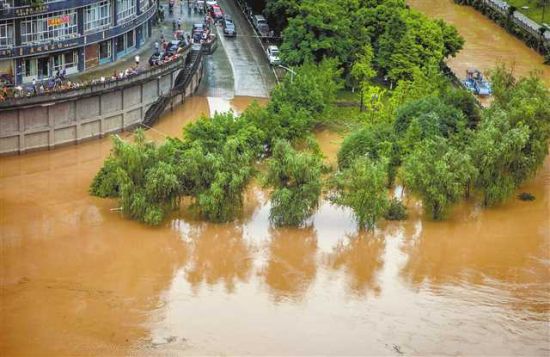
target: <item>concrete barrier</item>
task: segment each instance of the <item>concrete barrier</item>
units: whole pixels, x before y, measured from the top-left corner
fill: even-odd
[[[85,140],[102,137],[107,134],[134,128],[141,124],[147,111],[159,98],[167,93],[172,93],[168,109],[184,102],[185,98],[193,94],[197,88],[202,78],[202,57],[199,57],[200,65],[190,66],[185,62],[189,53],[174,61],[124,80],[95,85],[62,93],[57,93],[27,98],[18,98],[0,103],[0,155],[19,154],[34,150],[51,149],[62,145],[75,144]],[[187,65],[185,80],[186,86],[178,89],[179,93],[172,92],[181,71],[185,71]],[[183,81],[180,75],[179,82]]]

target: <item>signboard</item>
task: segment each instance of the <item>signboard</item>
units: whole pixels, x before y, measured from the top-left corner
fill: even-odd
[[[63,15],[65,16],[61,16],[53,18],[49,18],[47,21],[48,26],[58,26],[64,24],[66,24],[70,22],[70,16],[68,15]]]

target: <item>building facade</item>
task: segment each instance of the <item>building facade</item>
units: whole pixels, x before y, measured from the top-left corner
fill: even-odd
[[[65,69],[67,74],[81,72],[116,60],[138,49],[151,34],[153,20],[157,10],[157,0],[0,0],[0,76],[11,79],[15,84],[28,83],[35,79],[51,78],[59,70]]]

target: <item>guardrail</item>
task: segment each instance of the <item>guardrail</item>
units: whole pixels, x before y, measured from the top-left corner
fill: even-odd
[[[12,98],[0,102],[0,111],[4,110],[13,109],[17,107],[47,103],[70,100],[75,98],[98,94],[99,93],[127,87],[146,80],[151,77],[157,76],[161,76],[172,71],[175,67],[182,66],[189,52],[190,47],[186,47],[180,57],[172,61],[149,69],[127,78],[116,80],[107,80],[104,82],[91,84],[77,88],[72,88],[64,90],[41,94],[28,97]]]
[[[514,21],[514,23],[530,33],[534,36],[540,36],[539,30],[543,25],[537,23],[521,13],[518,8],[511,16]],[[501,15],[508,16],[508,12],[511,5],[509,5],[506,1],[500,0],[482,0],[482,2],[494,10],[499,12]],[[550,42],[550,29],[544,33],[545,42]]]

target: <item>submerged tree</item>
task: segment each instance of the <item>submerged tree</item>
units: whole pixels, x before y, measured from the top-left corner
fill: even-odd
[[[360,229],[366,229],[373,230],[378,219],[382,217],[386,211],[389,203],[387,188],[387,164],[385,160],[374,160],[368,157],[360,157],[355,160],[347,167],[335,174],[332,201],[337,204],[351,208]]]
[[[136,130],[133,143],[124,141],[117,136],[113,136],[113,150],[102,168],[95,177],[90,188],[91,194],[101,197],[119,198],[122,211],[126,216],[154,226],[161,223],[167,212],[177,206],[180,193],[180,188],[177,174],[168,157],[161,155],[161,151],[154,143],[146,141],[143,130]]]
[[[421,198],[426,211],[430,212],[433,219],[439,220],[444,218],[452,205],[460,200],[467,192],[469,186],[475,177],[476,171],[468,154],[464,153],[449,145],[448,141],[440,137],[423,140],[410,155],[404,161],[401,174],[404,185]]]
[[[276,225],[300,225],[313,214],[318,205],[321,188],[321,159],[317,154],[297,151],[286,141],[278,141],[274,146],[272,158],[269,159],[266,177],[266,184],[274,188],[271,198],[271,206],[270,219]]]
[[[529,128],[522,124],[515,128],[511,127],[509,119],[503,111],[497,111],[490,114],[486,114],[469,148],[474,163],[478,170],[478,174],[475,183],[476,188],[483,193],[483,202],[485,206],[491,206],[504,201],[512,195],[516,187],[514,176],[515,163],[521,160],[522,151],[527,144],[529,137]]]
[[[383,122],[366,126],[346,137],[342,144],[338,153],[338,165],[341,170],[350,167],[356,159],[363,157],[367,157],[373,160],[378,160],[387,159],[387,165],[388,185],[391,186],[394,182],[400,161],[400,149],[397,142],[397,137],[394,132],[393,127],[388,123]]]

